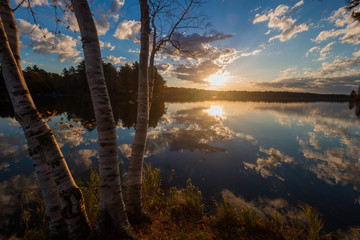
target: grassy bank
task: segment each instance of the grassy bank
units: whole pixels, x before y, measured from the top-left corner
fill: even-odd
[[[151,224],[134,226],[139,240],[160,240],[179,239],[199,240],[206,239],[213,240],[217,239],[232,240],[273,240],[277,239],[292,240],[313,240],[328,239],[347,240],[360,239],[360,228],[351,228],[346,233],[339,231],[332,233],[323,232],[323,222],[315,209],[304,203],[298,205],[303,212],[297,216],[286,216],[274,211],[272,216],[263,216],[254,210],[243,206],[231,206],[225,197],[221,202],[215,202],[216,209],[212,214],[206,213],[201,192],[188,179],[185,189],[180,189],[173,187],[163,187],[159,169],[153,168],[151,164],[147,165],[142,188],[144,208],[152,220]],[[46,239],[47,233],[46,221],[41,198],[37,195],[32,195],[36,200],[36,204],[28,205],[28,199],[31,194],[27,193],[23,207],[22,221],[24,228],[24,238],[28,240],[37,239]],[[99,180],[97,172],[93,171],[89,179],[85,181],[77,181],[82,189],[86,203],[86,208],[90,222],[94,224],[99,206],[99,193],[98,188]],[[170,182],[173,175],[169,175]],[[36,220],[36,224],[29,222]],[[12,236],[12,240],[17,238]]]

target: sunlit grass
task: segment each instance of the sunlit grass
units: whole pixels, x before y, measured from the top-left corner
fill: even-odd
[[[170,175],[168,183],[163,184],[160,174],[160,170],[147,163],[144,173],[144,182],[142,186],[143,203],[145,210],[152,220],[151,224],[140,225],[134,226],[136,231],[136,238],[140,240],[148,240],[152,239],[161,240],[175,239],[208,240],[248,240],[252,239],[283,240],[310,240],[333,239],[342,240],[359,239],[360,233],[360,228],[355,227],[346,232],[339,231],[330,234],[323,231],[323,222],[317,211],[307,204],[302,203],[298,205],[305,216],[306,222],[299,216],[291,217],[282,215],[278,212],[274,211],[273,215],[269,217],[260,216],[255,210],[241,205],[231,205],[225,197],[222,201],[215,202],[215,212],[211,214],[206,214],[202,195],[199,189],[188,180],[184,189],[168,186],[175,172]],[[24,239],[28,240],[37,239],[45,239],[48,232],[43,202],[40,196],[27,192],[24,196],[24,202],[21,222],[24,227],[25,234]],[[99,180],[98,173],[93,170],[89,179],[84,181],[77,181],[83,192],[86,208],[90,221],[94,224],[99,206],[99,194],[98,190]],[[36,205],[28,206],[30,195],[35,201]],[[15,235],[9,239],[13,240],[17,239]]]

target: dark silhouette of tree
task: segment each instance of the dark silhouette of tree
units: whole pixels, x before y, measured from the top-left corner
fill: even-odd
[[[354,11],[356,7],[360,4],[360,0],[346,0],[347,5],[346,8],[347,11],[352,11],[352,17],[357,20],[360,21],[360,12],[356,12]]]

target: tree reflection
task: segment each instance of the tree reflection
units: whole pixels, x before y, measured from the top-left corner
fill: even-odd
[[[68,121],[75,120],[80,121],[84,127],[90,132],[96,128],[95,118],[90,96],[80,96],[82,97],[70,96],[56,98],[44,97],[39,96],[33,99],[39,111],[45,118],[47,117],[59,115],[65,114]],[[115,120],[117,122],[121,121],[123,126],[127,128],[135,127],[137,111],[137,104],[136,104],[128,99],[122,99],[118,97],[112,97],[111,101]],[[154,99],[150,114],[149,126],[155,128],[159,121],[166,111],[165,105],[163,101],[157,100]],[[0,101],[0,117],[7,117],[14,118],[14,113],[9,101]]]
[[[350,101],[349,104],[349,108],[350,110],[354,109],[354,113],[359,119],[360,117],[360,102],[358,101]]]

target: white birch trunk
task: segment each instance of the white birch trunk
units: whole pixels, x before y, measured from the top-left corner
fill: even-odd
[[[49,166],[61,198],[62,204],[62,214],[65,219],[68,226],[69,236],[70,239],[85,239],[89,231],[89,225],[84,206],[82,193],[75,183],[68,168],[64,158],[55,139],[51,129],[40,115],[34,104],[27,87],[24,79],[18,67],[15,59],[10,47],[2,21],[0,21],[0,61],[5,82],[14,110],[16,118],[24,129],[26,133],[26,137],[34,140],[30,144],[37,144],[38,149],[46,159]],[[44,169],[39,170],[44,172]]]
[[[149,113],[151,108],[153,98],[154,90],[155,75],[154,64],[155,55],[158,50],[157,47],[157,29],[154,22],[155,20],[154,16],[151,20],[152,25],[153,29],[152,49],[151,51],[149,63]]]
[[[47,165],[46,160],[36,141],[33,137],[30,126],[24,126],[23,130],[29,149],[33,164],[39,180],[40,188],[44,201],[49,227],[49,239],[61,239],[66,238],[67,232],[66,223],[62,217],[61,212],[61,203],[57,188],[50,170]],[[22,74],[19,44],[19,37],[16,23],[12,9],[8,0],[0,0],[0,16],[2,19],[7,36],[10,44],[11,50],[17,63],[18,69]]]
[[[146,0],[139,0],[141,12],[141,46],[139,63],[138,106],[136,126],[136,130],[133,144],[132,145],[132,150],[128,173],[127,177],[126,196],[127,197],[126,202],[127,211],[130,221],[136,224],[138,223],[151,221],[145,213],[143,209],[141,197],[142,171],[147,134],[149,115],[149,100],[148,96],[149,92],[148,85],[148,69],[149,47],[150,27],[149,8]]]
[[[94,108],[95,115],[97,126],[99,149],[100,196],[100,207],[94,233],[101,239],[115,239],[123,237],[132,238],[132,229],[127,218],[126,210],[122,196],[119,165],[118,157],[116,127],[104,76],[99,41],[96,28],[87,0],[71,0],[72,4],[80,29],[82,39],[85,62],[86,73]]]
[[[153,48],[150,55],[149,66],[149,113],[150,111],[153,99],[154,92],[155,74],[154,63],[155,53],[156,53],[154,48]],[[156,44],[152,44],[154,45]],[[152,46],[154,47],[156,46]]]

